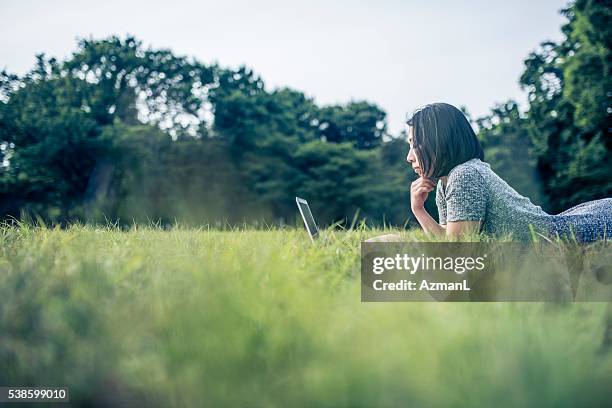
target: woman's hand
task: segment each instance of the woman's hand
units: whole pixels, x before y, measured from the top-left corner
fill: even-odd
[[[429,192],[435,189],[436,184],[434,180],[426,178],[420,177],[412,183],[411,186],[411,208],[413,212],[416,210],[420,210],[424,208],[424,204],[427,198]]]

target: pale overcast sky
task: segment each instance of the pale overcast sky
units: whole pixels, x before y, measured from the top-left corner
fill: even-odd
[[[32,66],[35,54],[41,52],[61,58],[68,56],[75,48],[77,36],[100,38],[113,34],[133,34],[148,46],[170,48],[179,54],[193,56],[204,62],[217,62],[225,66],[247,65],[261,75],[268,88],[286,86],[300,90],[320,104],[340,103],[363,99],[376,103],[387,112],[390,130],[395,133],[402,129],[405,113],[425,103],[441,101],[466,106],[473,116],[483,116],[496,103],[512,98],[524,101],[525,97],[518,84],[525,57],[542,41],[561,39],[560,26],[566,20],[557,12],[567,4],[567,0],[421,1],[380,0],[376,1],[293,1],[285,0],[247,1],[128,1],[62,1],[0,0],[0,68],[22,74]]]

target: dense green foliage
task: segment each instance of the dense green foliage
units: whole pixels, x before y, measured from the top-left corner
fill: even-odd
[[[561,28],[566,38],[560,43],[543,43],[538,51],[531,54],[525,62],[525,71],[521,78],[521,84],[529,92],[529,108],[526,117],[520,122],[531,138],[537,160],[537,167],[543,182],[549,208],[553,211],[560,211],[584,201],[612,196],[612,163],[609,158],[612,147],[612,2],[608,0],[578,0],[563,12],[569,21]]]
[[[524,125],[524,118],[521,117],[518,106],[515,102],[510,101],[493,108],[490,115],[476,120],[476,124],[480,130],[478,134],[485,153],[485,160],[491,164],[496,172],[502,176],[517,192],[528,197],[537,205],[546,205],[540,177],[536,167],[536,160],[533,153],[532,145]]]
[[[16,216],[24,210],[55,222],[70,219],[138,221],[228,222],[234,224],[246,221],[293,222],[295,215],[293,196],[317,197],[313,205],[323,223],[352,218],[357,211],[372,220],[404,224],[407,220],[409,173],[399,164],[405,159],[406,143],[387,139],[385,112],[368,102],[352,102],[346,105],[319,107],[301,93],[290,89],[266,90],[262,80],[245,67],[234,70],[205,65],[165,51],[144,49],[137,40],[113,38],[99,41],[83,40],[74,54],[63,63],[39,55],[37,66],[22,78],[3,73],[1,78],[0,135],[4,165],[0,177],[1,213]]]
[[[0,216],[20,217],[23,212],[52,222],[117,220],[122,224],[145,221],[236,224],[266,221],[279,225],[295,222],[294,195],[308,197],[320,223],[349,222],[356,216],[376,224],[387,223],[401,226],[413,221],[409,208],[409,184],[416,177],[405,163],[407,148],[404,135],[388,135],[385,114],[377,105],[357,100],[344,105],[318,106],[301,92],[290,89],[267,90],[262,79],[247,68],[230,69],[179,56],[167,50],[145,49],[136,39],[111,37],[103,40],[81,40],[74,54],[63,62],[40,55],[34,68],[22,77],[0,73]],[[527,58],[521,83],[529,93],[529,107],[522,115],[513,101],[494,107],[489,116],[475,120],[488,163],[511,185],[548,211],[557,212],[584,201],[612,195],[611,129],[610,34],[612,8],[609,1],[579,0],[563,12],[569,20],[562,28],[566,39],[559,44],[545,43]],[[436,207],[431,196],[426,207],[435,217]]]
[[[499,166],[500,175],[506,173],[506,179],[521,193],[527,195],[550,212],[557,213],[585,201],[612,196],[612,163],[609,159],[612,146],[611,130],[612,126],[612,82],[611,78],[612,62],[612,1],[578,0],[561,12],[569,19],[562,28],[565,38],[561,43],[545,42],[525,60],[525,68],[519,83],[528,93],[529,104],[525,115],[520,115],[515,102],[510,101],[493,109],[489,117],[479,119],[480,136],[485,148],[486,159]]]
[[[359,242],[381,231],[362,230],[346,232],[326,231],[328,242],[312,245],[302,230],[238,231],[138,228],[124,230],[74,226],[65,230],[24,227],[0,229],[0,381],[4,385],[68,385],[73,405],[82,406],[143,406],[239,406],[298,407],[325,406],[370,407],[426,405],[431,406],[604,406],[609,397],[609,380],[612,375],[612,353],[601,353],[606,303],[539,304],[535,303],[360,303]],[[422,233],[416,230],[409,239],[422,239]]]

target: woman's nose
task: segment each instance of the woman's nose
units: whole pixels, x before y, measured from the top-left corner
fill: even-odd
[[[412,164],[412,163],[415,159],[414,153],[412,147],[409,151],[408,155],[407,155],[406,159],[408,163]]]

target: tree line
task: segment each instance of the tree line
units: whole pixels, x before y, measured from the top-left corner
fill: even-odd
[[[232,69],[177,55],[170,50],[146,48],[135,38],[81,39],[74,54],[62,62],[40,54],[31,70],[21,77],[4,71],[0,74],[0,216],[4,218],[31,215],[53,223],[80,221],[132,223],[137,222],[239,224],[245,222],[292,223],[296,222],[295,195],[308,197],[320,224],[365,219],[374,224],[408,225],[414,222],[409,209],[409,185],[415,176],[405,162],[408,147],[404,135],[388,134],[385,111],[369,101],[352,101],[347,104],[320,106],[301,92],[287,88],[267,90],[262,79],[247,67]],[[563,11],[568,21],[562,28],[565,39],[559,43],[546,42],[528,56],[520,82],[530,97],[526,112],[521,113],[513,100],[493,108],[489,116],[472,120],[492,168],[518,190],[549,211],[557,212],[583,201],[609,196],[612,190],[609,159],[611,122],[610,49],[610,1],[576,1]],[[426,206],[435,215],[435,204],[431,196]]]

